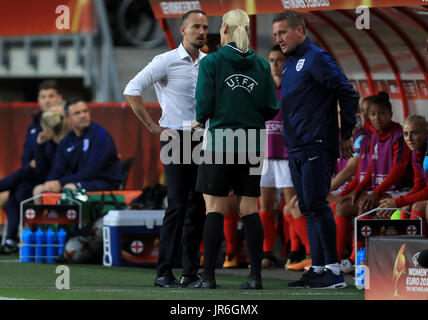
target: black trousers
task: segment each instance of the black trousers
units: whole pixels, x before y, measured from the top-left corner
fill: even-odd
[[[161,229],[159,251],[157,266],[157,276],[163,276],[172,274],[172,268],[174,259],[179,251],[179,246],[182,245],[182,276],[189,276],[197,273],[199,266],[199,251],[205,219],[205,203],[202,194],[195,191],[198,167],[196,163],[184,164],[180,160],[180,163],[174,163],[164,164],[164,168],[168,189],[168,206],[166,210]],[[179,143],[181,154],[190,150],[183,150],[183,143]],[[192,151],[197,144],[198,146],[198,141],[194,141],[191,145]],[[161,141],[161,150],[169,143]],[[180,139],[183,139],[183,133],[179,131],[180,135]]]
[[[20,219],[20,203],[25,200],[31,197],[33,189],[35,186],[43,182],[37,174],[35,170],[29,166],[20,168],[16,171],[0,180],[0,192],[9,191],[9,197],[6,205],[7,223],[8,221],[6,238],[8,239],[17,240],[18,234],[18,230]]]

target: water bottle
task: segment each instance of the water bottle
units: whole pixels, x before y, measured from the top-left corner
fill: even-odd
[[[21,262],[34,262],[35,248],[33,245],[35,244],[35,236],[33,232],[32,232],[30,228],[26,228],[22,234],[22,240],[24,243],[21,249]]]
[[[365,255],[366,251],[364,247],[361,247],[357,253],[356,262],[357,266],[356,267],[356,276],[355,280],[356,286],[359,290],[364,288],[364,278],[365,274],[363,266],[365,265]]]
[[[58,255],[57,242],[57,236],[54,231],[53,231],[50,227],[46,233],[46,241],[48,246],[46,248],[46,257],[47,255],[46,262],[49,263],[53,263],[55,262]]]
[[[427,173],[428,173],[428,152],[426,152],[423,163],[424,172]]]
[[[46,236],[42,229],[40,228],[39,227],[35,234],[36,249],[35,252],[35,261],[41,263],[45,262],[46,250],[46,245],[45,247],[46,241]]]
[[[64,248],[66,240],[67,232],[62,228],[61,227],[57,234],[57,242],[59,246],[58,249],[58,256],[59,256],[63,255],[64,251]]]

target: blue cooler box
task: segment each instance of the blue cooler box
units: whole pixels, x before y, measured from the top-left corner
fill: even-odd
[[[160,232],[165,210],[111,210],[104,216],[103,227],[103,266],[142,266],[151,267],[156,266],[158,255]]]

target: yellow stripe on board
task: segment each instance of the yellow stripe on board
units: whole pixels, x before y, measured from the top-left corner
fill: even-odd
[[[253,15],[257,13],[256,10],[256,0],[246,0],[246,11],[248,15]]]
[[[79,30],[80,23],[82,14],[83,8],[88,1],[89,0],[77,0],[77,2],[75,10],[73,17],[72,26],[72,33],[77,33]]]

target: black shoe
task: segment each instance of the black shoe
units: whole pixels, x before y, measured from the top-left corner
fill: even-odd
[[[173,288],[178,287],[178,282],[174,276],[172,275],[169,275],[165,276],[157,277],[154,283],[155,286],[160,287],[169,288]]]
[[[215,278],[211,279],[206,279],[205,281],[203,277],[200,277],[197,281],[190,283],[187,286],[187,288],[195,288],[212,289],[216,289],[216,283]]]
[[[309,284],[310,288],[335,289],[345,288],[347,285],[345,281],[342,273],[339,273],[339,275],[334,274],[330,269],[325,268],[321,275]]]
[[[304,258],[299,252],[292,251],[291,250],[287,256],[285,266],[286,267],[287,265],[299,262]]]
[[[240,289],[249,290],[256,290],[263,289],[261,277],[254,278],[250,278],[250,276],[247,281],[242,284],[241,283]]]
[[[11,246],[7,244],[5,245],[0,247],[0,254],[10,254],[15,253],[19,251],[19,249],[18,245]]]
[[[290,282],[288,284],[289,287],[311,287],[315,279],[316,279],[321,276],[320,275],[319,273],[315,272],[313,268],[311,266],[308,271],[305,272],[299,280]]]
[[[197,281],[202,277],[197,274],[189,276],[183,276],[180,278],[179,285],[180,286],[184,288],[188,286],[191,282],[192,283]]]

